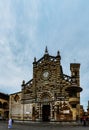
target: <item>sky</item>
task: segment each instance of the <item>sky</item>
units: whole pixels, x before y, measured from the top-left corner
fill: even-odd
[[[80,86],[84,89],[81,93],[81,105],[83,105],[85,110],[86,109],[87,109],[89,97],[89,0],[0,0],[0,92],[2,92],[8,94],[14,93],[20,91],[21,91],[21,84],[24,79],[27,83],[31,78],[32,80],[33,72],[33,65],[34,57],[36,57],[38,61],[44,54],[46,45],[48,47],[48,51],[50,55],[56,56],[58,50],[60,51],[61,59],[61,64],[63,68],[63,73],[69,75],[70,75],[70,63],[79,63],[81,64],[80,69]]]

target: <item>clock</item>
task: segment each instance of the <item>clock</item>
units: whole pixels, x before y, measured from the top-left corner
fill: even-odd
[[[49,75],[49,72],[48,71],[44,71],[42,76],[43,76],[44,79],[48,79]]]

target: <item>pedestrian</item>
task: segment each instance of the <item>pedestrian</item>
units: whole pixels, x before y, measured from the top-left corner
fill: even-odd
[[[86,126],[86,117],[83,117],[83,126]]]
[[[8,122],[8,128],[12,128],[12,119],[10,118]]]

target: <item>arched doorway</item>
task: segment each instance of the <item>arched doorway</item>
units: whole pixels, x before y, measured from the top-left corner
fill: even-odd
[[[42,110],[42,121],[50,121],[50,105],[43,105]]]
[[[50,101],[52,101],[52,98],[51,93],[47,92],[43,92],[45,93],[42,93],[40,97],[41,105],[41,109],[42,121],[50,121],[51,112],[51,108],[50,105],[51,107]]]

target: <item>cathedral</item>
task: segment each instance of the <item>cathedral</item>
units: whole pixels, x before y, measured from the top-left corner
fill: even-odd
[[[33,63],[33,75],[32,79],[27,82],[26,83],[24,79],[21,86],[21,91],[16,93],[11,94],[9,100],[9,116],[13,118],[15,120],[22,120],[40,121],[74,121],[79,118],[80,118],[80,93],[82,90],[82,88],[80,86],[80,64],[78,63],[70,63],[70,76],[63,73],[63,69],[61,63],[61,58],[59,50],[56,55],[57,56],[53,56],[49,54],[47,47],[46,46],[45,51],[43,57],[41,57],[38,61],[35,57]]]

